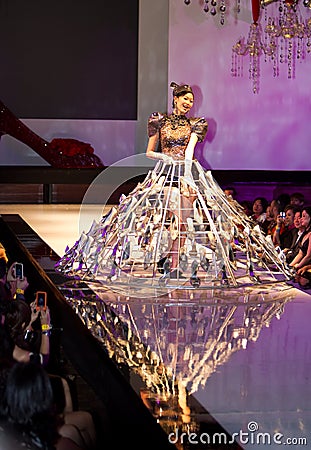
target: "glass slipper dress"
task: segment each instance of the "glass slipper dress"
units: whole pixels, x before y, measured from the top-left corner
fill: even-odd
[[[290,280],[292,276],[282,254],[276,250],[269,236],[265,236],[259,227],[247,217],[238,202],[226,196],[210,172],[205,170],[197,160],[185,161],[185,152],[191,133],[196,133],[199,141],[203,141],[207,131],[207,121],[203,118],[188,118],[184,116],[153,113],[148,120],[148,133],[149,137],[159,132],[159,150],[173,159],[169,163],[159,160],[146,176],[127,196],[122,195],[119,204],[115,206],[98,222],[94,221],[90,229],[82,233],[79,239],[56,264],[56,269],[64,274],[89,282],[100,283],[126,295],[160,295],[171,289],[184,289],[235,288]]]

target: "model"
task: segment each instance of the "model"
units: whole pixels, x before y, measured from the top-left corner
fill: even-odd
[[[171,114],[152,113],[148,121],[148,143],[146,153],[148,157],[158,160],[155,166],[130,194],[121,198],[120,203],[98,222],[94,221],[89,231],[82,234],[79,240],[66,253],[57,264],[56,268],[67,275],[77,277],[89,282],[97,282],[126,295],[160,295],[170,289],[227,288],[278,282],[290,279],[291,273],[284,260],[258,226],[249,219],[236,201],[226,196],[209,171],[205,171],[198,161],[193,158],[196,142],[204,140],[208,125],[204,118],[187,118],[194,101],[193,89],[188,85],[171,83],[173,91],[173,110]]]

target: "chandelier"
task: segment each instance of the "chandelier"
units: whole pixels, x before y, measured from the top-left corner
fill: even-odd
[[[289,79],[295,78],[295,74],[296,60],[302,61],[311,50],[311,19],[303,20],[298,7],[298,0],[286,0],[283,5],[282,2],[279,7],[279,18],[269,17],[265,30],[268,39],[269,45],[276,49],[273,55],[274,71],[274,76],[279,76],[279,63],[287,63],[287,75]]]
[[[225,21],[226,5],[226,0],[220,0],[219,4],[218,5],[217,0],[203,0],[203,10],[207,15],[208,13],[212,16],[216,16],[219,12],[220,18],[220,25],[224,25]],[[235,12],[238,13],[240,12],[240,0],[236,0],[236,5]],[[184,0],[184,4],[186,5],[190,5],[191,1],[192,0]]]
[[[246,41],[244,37],[239,39],[237,43],[232,48],[232,62],[231,75],[237,77],[243,76],[243,57],[249,55],[249,78],[252,83],[252,89],[255,94],[259,92],[260,70],[260,59],[263,54],[271,56],[273,55],[274,49],[272,45],[269,47],[264,44],[262,40],[262,30],[260,24],[253,22],[250,27],[248,37]]]
[[[311,52],[311,19],[303,20],[298,8],[298,0],[290,0],[280,1],[278,11],[280,16],[267,18],[267,6],[275,0],[252,0],[253,23],[251,24],[247,40],[240,38],[232,48],[232,60],[231,75],[236,77],[243,76],[243,57],[248,55],[250,60],[249,65],[249,77],[252,82],[253,93],[259,93],[260,67],[260,58],[264,55],[265,61],[269,60],[273,65],[273,76],[278,77],[280,73],[280,64],[287,63],[287,77],[290,79],[295,77],[296,60],[300,61],[304,60],[307,54]],[[264,35],[259,23],[260,7],[265,10],[265,20],[267,24],[264,29]],[[308,6],[306,0],[303,6]]]
[[[239,39],[236,44],[232,48],[232,62],[231,75],[237,77],[243,76],[243,57],[249,56],[249,79],[251,80],[253,92],[255,94],[259,92],[260,68],[260,59],[262,55],[267,55],[272,56],[275,50],[272,43],[269,47],[263,42],[262,35],[262,29],[259,22],[260,10],[260,5],[259,0],[252,0],[252,12],[253,22],[250,27],[246,42],[244,37]]]

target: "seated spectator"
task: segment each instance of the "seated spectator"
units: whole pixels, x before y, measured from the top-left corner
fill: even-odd
[[[54,395],[56,410],[64,422],[61,434],[70,438],[83,448],[92,449],[96,447],[96,434],[95,427],[92,415],[87,411],[77,410],[73,410],[73,404],[70,389],[67,381],[65,378],[55,375],[49,375]]]
[[[241,202],[240,203],[240,204],[242,207],[245,213],[248,217],[250,217],[252,213],[252,202],[248,201],[249,200],[245,200]]]
[[[10,287],[10,285],[7,280],[7,264],[5,260],[6,259],[0,258],[0,302],[5,303],[12,300],[13,298]]]
[[[77,450],[81,448],[71,440],[66,437],[62,437],[61,432],[63,424],[59,417],[55,412],[53,404],[53,393],[48,375],[43,367],[35,363],[15,363],[12,368],[8,371],[4,390],[2,418],[6,418],[6,423],[12,427],[12,436],[20,442],[21,440],[26,448],[33,448],[49,450]]]
[[[35,301],[30,306],[23,300],[17,300],[10,302],[5,318],[5,324],[15,344],[13,353],[13,357],[16,361],[27,362],[33,359],[39,360],[44,365],[48,364],[50,347],[49,343],[50,314],[48,306],[45,310],[36,310]],[[33,324],[38,318],[40,322],[40,330],[33,329]]]
[[[295,281],[299,283],[299,285],[305,289],[310,289],[311,287],[311,264],[308,264],[297,270]]]
[[[252,212],[250,218],[256,222],[257,223],[261,225],[265,222],[266,218],[266,211],[268,204],[268,202],[266,198],[262,197],[256,197],[253,202],[252,205]]]
[[[2,243],[0,241],[0,259],[4,259],[6,263],[8,262],[8,258],[6,252],[6,251]]]
[[[10,335],[14,343],[13,357],[15,361],[24,362],[34,361],[45,366],[48,364],[50,348],[49,343],[50,315],[49,308],[38,310],[34,301],[30,306],[23,300],[15,300],[10,303],[5,319],[5,325],[10,331]],[[61,377],[51,375],[51,382],[53,389],[55,406],[57,407],[57,411],[64,423],[62,429],[62,436],[69,438],[83,449],[92,449],[95,445],[96,437],[95,426],[91,414],[86,411],[73,411],[70,392],[67,381]],[[33,327],[33,324],[39,320],[40,325],[39,330]]]
[[[266,234],[271,223],[274,219],[274,217],[272,214],[272,209],[270,204],[268,204],[268,205],[265,212],[266,213],[266,217],[264,222],[260,225],[262,229]]]
[[[25,299],[24,294],[25,291],[29,285],[27,277],[23,277],[22,279],[16,278],[14,272],[15,262],[8,268],[7,263],[4,258],[0,258],[0,299],[4,302],[13,300],[14,298]]]
[[[24,294],[26,289],[28,288],[29,284],[26,276],[23,276],[23,278],[20,278],[16,276],[15,269],[16,262],[14,262],[14,263],[10,265],[8,269],[6,278],[8,283],[9,283],[10,288],[12,297],[15,299],[17,298],[25,300]]]
[[[230,187],[225,187],[223,191],[224,191],[225,195],[231,198],[236,200],[237,194],[236,189],[234,187],[228,186]]]
[[[301,223],[305,230],[301,240],[298,253],[295,258],[291,261],[290,266],[297,270],[303,267],[309,263],[311,259],[311,207],[304,207],[302,211],[301,219]]]
[[[282,210],[281,209],[281,205],[279,201],[275,199],[273,199],[270,204],[269,211],[269,221],[266,212],[266,220],[263,224],[263,229],[266,231],[267,235],[271,235],[271,237],[273,236],[277,223],[277,218]]]
[[[295,212],[294,220],[294,224],[295,228],[293,231],[293,240],[289,248],[285,248],[283,251],[286,255],[286,259],[287,263],[291,263],[291,262],[299,252],[299,248],[302,236],[303,236],[305,229],[306,228],[302,225],[301,218],[301,211],[299,210]]]
[[[304,195],[303,194],[299,192],[295,192],[290,195],[290,204],[296,206],[300,207],[301,209],[304,205],[305,201]]]
[[[290,247],[293,241],[294,236],[296,233],[296,229],[294,223],[295,212],[299,212],[301,211],[292,205],[287,205],[284,210],[284,217],[280,214],[278,215],[277,220],[276,227],[272,238],[274,246],[279,246],[282,250]]]
[[[280,208],[280,211],[284,211],[286,206],[289,204],[290,204],[290,195],[286,193],[281,193],[276,199],[276,200],[279,204]]]

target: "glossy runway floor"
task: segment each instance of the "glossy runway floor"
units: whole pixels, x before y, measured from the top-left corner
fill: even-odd
[[[109,353],[127,361],[132,372],[132,383],[146,405],[179,447],[181,436],[176,432],[177,428],[194,433],[191,437],[193,448],[229,448],[230,438],[240,444],[240,448],[249,449],[263,448],[278,449],[282,444],[295,448],[311,448],[311,409],[310,405],[311,389],[310,375],[311,371],[311,299],[310,294],[282,283],[272,288],[268,287],[257,290],[177,291],[171,295],[158,298],[125,298],[114,291],[91,285],[101,302],[86,296],[85,305],[78,308],[75,297],[68,295],[70,304],[78,313],[88,317],[88,327],[99,340],[104,336],[95,315],[89,312],[93,309],[108,318],[105,324],[105,336],[111,335]],[[81,232],[80,206],[76,205],[0,205],[1,214],[19,214],[58,255],[62,255],[67,244],[71,247]],[[199,432],[198,423],[211,421],[211,416],[228,432],[226,437]],[[216,443],[221,439],[222,444],[214,447],[207,445],[207,440]],[[137,376],[144,381],[146,388],[137,385]],[[118,317],[119,322],[126,326],[113,328],[116,323],[114,317]],[[97,206],[90,214],[99,211]]]

